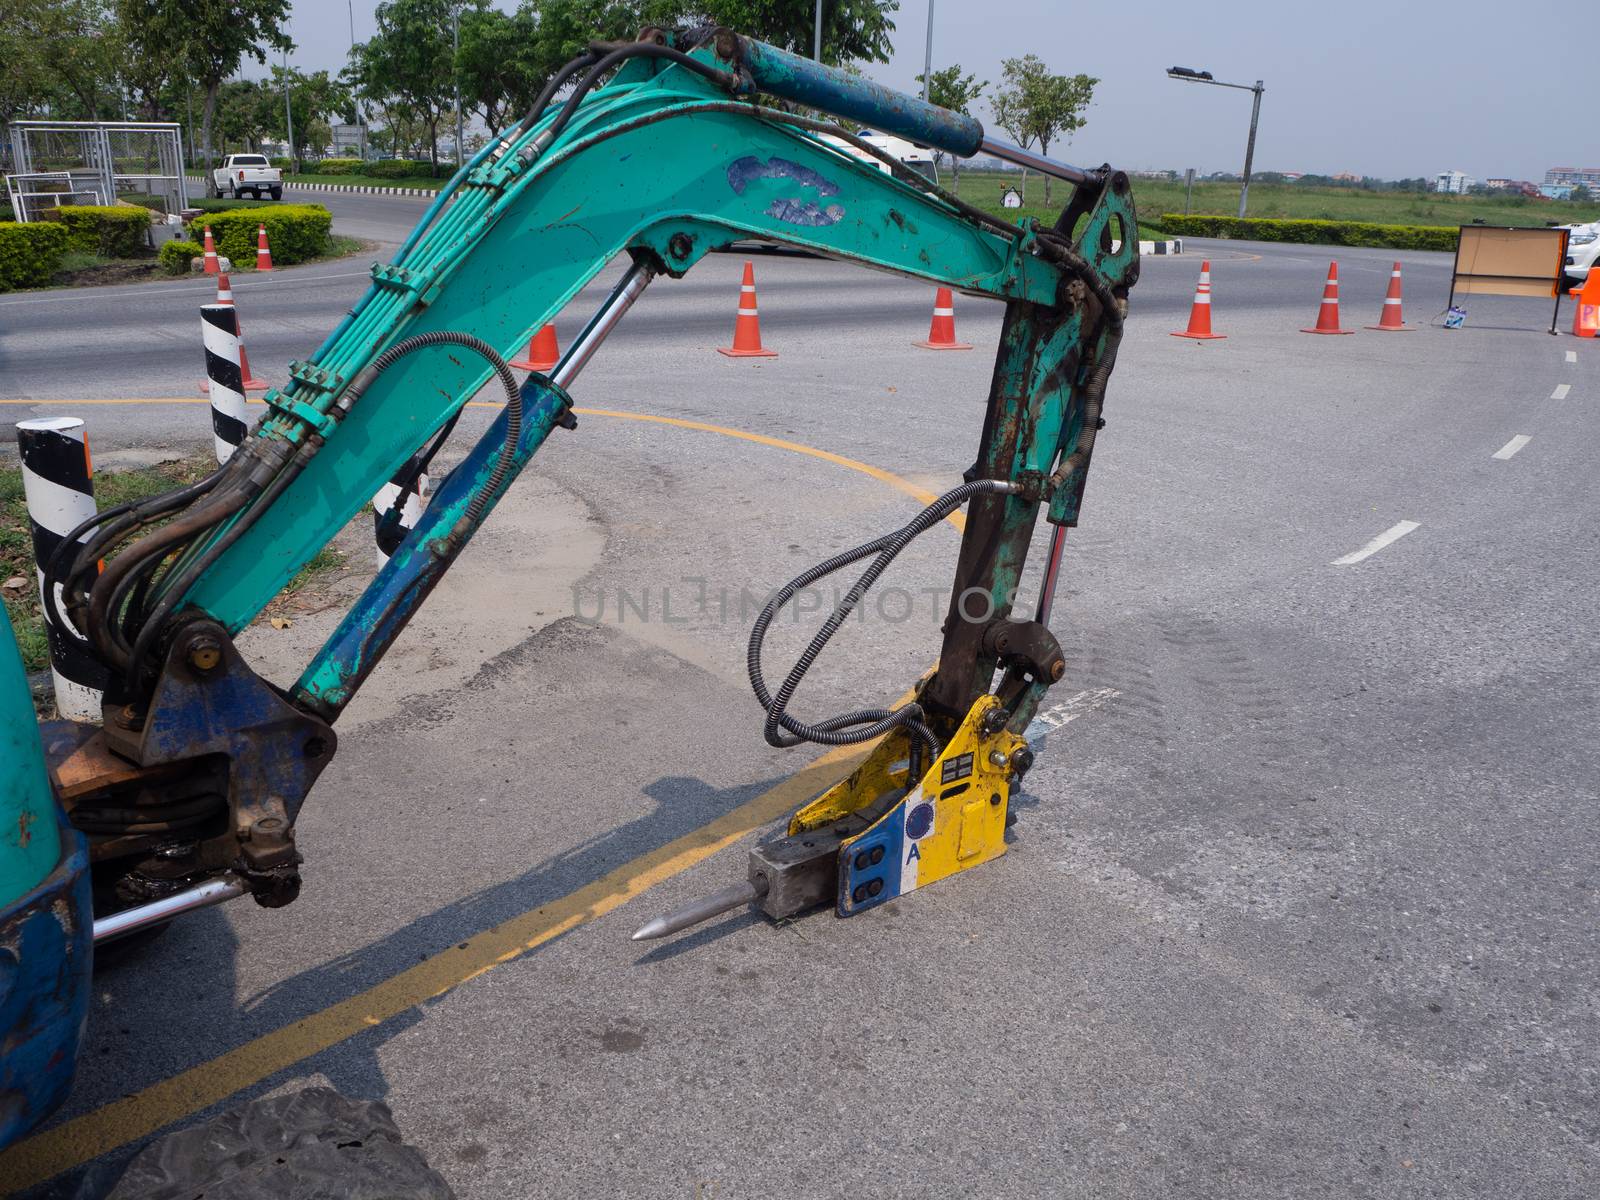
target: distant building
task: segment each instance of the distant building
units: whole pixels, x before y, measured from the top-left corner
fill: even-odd
[[[1545,172],[1544,184],[1564,184],[1570,187],[1582,185],[1592,190],[1600,188],[1600,167],[1583,168],[1569,167],[1552,167]]]
[[[1567,183],[1547,183],[1539,187],[1539,194],[1549,199],[1558,200],[1567,200],[1571,198],[1575,187]]]
[[[1336,182],[1361,183],[1364,177],[1359,174],[1348,172],[1339,172],[1330,177]]]
[[[1495,177],[1484,180],[1486,187],[1491,190],[1513,193],[1536,198],[1542,196],[1541,185],[1529,181]]]
[[[1432,190],[1439,193],[1464,194],[1474,185],[1475,181],[1470,177],[1459,171],[1447,171],[1434,176]]]
[[[362,125],[354,123],[339,123],[331,125],[332,140],[331,145],[331,157],[360,157],[366,141]]]

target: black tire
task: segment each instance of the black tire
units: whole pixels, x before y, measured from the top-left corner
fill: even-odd
[[[273,187],[270,192],[272,200],[277,201],[281,201],[283,192],[281,187]]]
[[[201,1125],[178,1131],[145,1147],[129,1166],[106,1200],[310,1200],[336,1196],[346,1200],[454,1200],[454,1192],[417,1149],[406,1146],[388,1108],[381,1103],[348,1099],[328,1088],[309,1088],[297,1093],[253,1101]]]

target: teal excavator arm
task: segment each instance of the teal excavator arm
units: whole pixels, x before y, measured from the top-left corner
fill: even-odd
[[[125,932],[246,891],[267,906],[289,903],[300,888],[294,818],[334,749],[337,716],[540,444],[557,428],[574,426],[568,388],[605,336],[653,279],[681,276],[708,253],[743,239],[763,239],[1005,301],[1006,315],[976,459],[966,479],[908,526],[802,576],[873,560],[815,645],[817,649],[903,544],[961,504],[971,502],[938,666],[909,703],[805,725],[786,710],[804,664],[769,690],[759,664],[765,614],[751,642],[752,679],[773,744],[879,742],[863,770],[795,816],[789,838],[768,844],[740,894],[777,916],[829,899],[843,916],[1001,853],[1009,789],[1032,759],[1020,734],[1065,663],[1046,626],[1063,529],[1075,523],[1126,304],[1138,267],[1136,224],[1126,175],[1054,164],[988,137],[977,122],[722,30],[683,35],[647,29],[636,42],[597,45],[553,78],[532,112],[467,163],[320,350],[293,368],[243,447],[212,478],[174,495],[100,513],[44,565],[67,617],[112,674],[103,727],[52,725],[44,736],[54,794],[125,910],[97,922],[96,935]],[[415,477],[485,383],[505,391],[506,409],[438,490],[427,510],[292,689],[281,692],[254,675],[231,639],[387,481]],[[1009,225],[963,203],[852,135],[862,124],[966,157],[985,150],[1071,180],[1075,191],[1057,223]],[[517,382],[504,361],[618,255],[628,260],[622,279],[554,371]],[[1011,612],[1039,511],[1058,527],[1033,618]]]

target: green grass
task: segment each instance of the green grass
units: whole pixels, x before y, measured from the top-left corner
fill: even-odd
[[[0,582],[20,576],[26,580],[24,588],[3,590],[4,603],[28,672],[35,672],[48,667],[48,649],[36,583],[31,541],[20,468],[0,467]],[[94,482],[97,507],[102,510],[124,503],[162,494],[197,481],[216,469],[214,459],[208,454],[146,468],[97,475]],[[319,551],[285,588],[285,595],[297,594],[322,576],[344,568],[345,555],[330,546]]]
[[[1539,226],[1590,222],[1600,218],[1600,203],[1538,201],[1525,197],[1422,194],[1256,183],[1250,189],[1249,214],[1254,217],[1359,221],[1383,224],[1454,226],[1480,220],[1489,225]],[[1004,188],[1021,184],[1017,173],[962,172],[961,198],[1004,216],[1029,216],[1053,220],[1065,198],[1064,184],[1053,189],[1054,209],[1044,207],[1042,179],[1031,174],[1027,182],[1025,208],[1005,211],[998,204]],[[1133,195],[1143,231],[1153,230],[1161,213],[1184,213],[1185,189],[1181,182],[1133,179]],[[1237,215],[1239,185],[1235,183],[1196,183],[1192,211],[1197,214]]]

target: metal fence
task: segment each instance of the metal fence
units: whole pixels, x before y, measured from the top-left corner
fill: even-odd
[[[178,123],[43,121],[16,121],[9,126],[11,161],[6,183],[14,212],[20,222],[35,219],[40,210],[64,203],[112,204],[122,195],[147,195],[157,197],[167,212],[178,212],[189,204]]]

